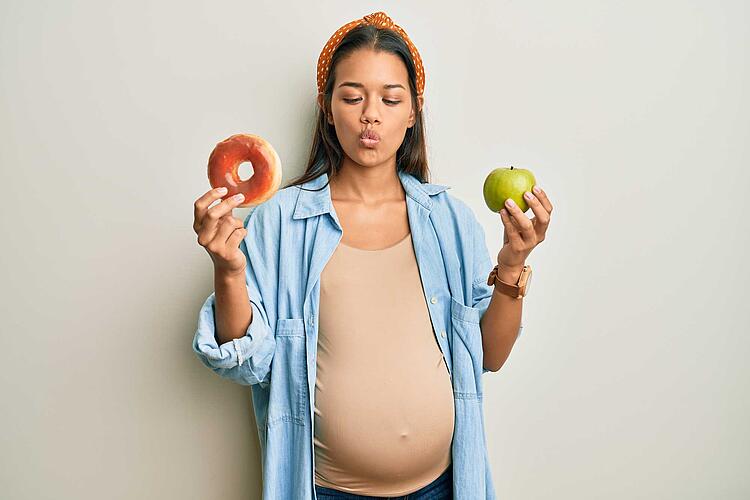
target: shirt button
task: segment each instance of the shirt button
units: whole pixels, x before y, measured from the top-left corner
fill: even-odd
[[[431,299],[431,303],[433,304],[437,303],[437,298],[433,296]]]
[[[441,332],[441,336],[444,338],[446,338],[446,332],[444,330]]]

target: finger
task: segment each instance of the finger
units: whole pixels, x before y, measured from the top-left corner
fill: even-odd
[[[506,211],[506,214],[513,225],[519,232],[519,234],[522,229],[522,228],[519,222],[516,218],[512,217],[506,206],[506,208],[503,209]]]
[[[509,240],[513,243],[522,243],[519,229],[511,220],[511,218],[506,209],[501,209],[500,214],[505,228],[506,234]]]
[[[542,239],[548,227],[550,216],[546,209],[536,197],[532,193],[527,191],[523,196],[535,215],[535,219],[533,222],[533,226],[537,236],[537,239]]]
[[[243,222],[236,218],[226,216],[222,218],[214,239],[217,246],[230,246],[229,241],[238,230],[244,228]]]
[[[532,241],[535,236],[534,231],[533,224],[530,220],[512,200],[508,199],[505,206],[511,217],[515,219],[521,235],[525,241]]]
[[[535,185],[533,188],[534,194],[539,200],[543,207],[544,207],[548,214],[552,214],[553,207],[546,193],[542,189]]]
[[[231,214],[232,210],[240,204],[243,200],[242,195],[239,193],[240,199],[237,199],[233,196],[226,198],[220,203],[208,209],[205,213],[201,222],[201,232],[204,226],[206,227],[209,234],[213,234],[217,225],[218,220],[227,214]]]
[[[547,225],[549,221],[549,215],[545,207],[541,204],[540,200],[535,197],[531,192],[528,191],[523,194],[525,200],[536,216],[537,224]]]
[[[202,220],[208,208],[213,202],[226,194],[226,191],[222,192],[221,189],[227,189],[225,188],[216,188],[211,190],[210,190],[197,199],[194,204],[194,229],[197,233],[199,231],[202,223]]]
[[[227,247],[231,249],[237,249],[242,239],[247,235],[247,231],[243,226],[232,231],[226,242]]]

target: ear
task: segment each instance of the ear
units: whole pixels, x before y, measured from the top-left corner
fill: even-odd
[[[320,108],[326,115],[327,120],[329,124],[334,125],[332,115],[331,113],[326,111],[325,106],[325,95],[322,93],[318,93],[317,100]]]
[[[413,106],[409,117],[408,124],[408,128],[412,127],[416,121],[416,115],[417,111],[422,111],[424,103],[424,98],[421,94],[417,96],[416,106],[416,110]]]

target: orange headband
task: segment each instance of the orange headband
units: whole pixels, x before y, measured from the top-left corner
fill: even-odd
[[[424,88],[425,77],[421,58],[416,48],[402,28],[394,23],[388,15],[381,11],[367,15],[362,18],[349,22],[337,30],[328,41],[320,54],[317,67],[317,84],[319,93],[323,93],[325,88],[331,61],[331,57],[335,49],[346,34],[357,26],[365,24],[371,24],[383,28],[388,28],[397,32],[404,40],[407,44],[415,64],[417,94],[422,96]]]

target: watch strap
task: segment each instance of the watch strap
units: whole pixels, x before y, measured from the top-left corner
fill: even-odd
[[[517,284],[513,284],[507,283],[503,281],[498,278],[497,273],[499,268],[499,264],[493,268],[488,277],[487,285],[494,285],[496,290],[500,292],[513,298],[523,298],[520,294],[520,288]]]

